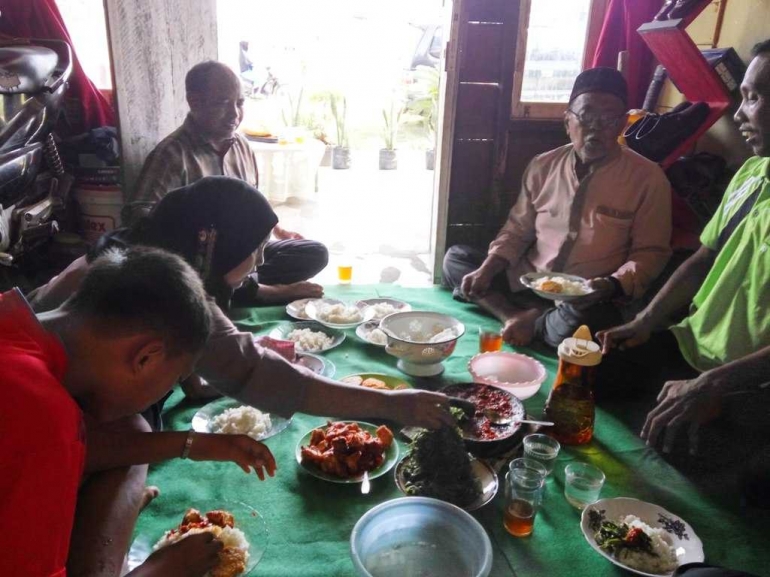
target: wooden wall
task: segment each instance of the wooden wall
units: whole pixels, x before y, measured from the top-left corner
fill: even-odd
[[[447,247],[461,242],[483,248],[494,238],[516,197],[524,169],[534,155],[567,143],[562,121],[511,121],[510,116],[516,41],[518,27],[519,3],[508,0],[466,0],[460,16],[465,29],[460,54],[459,83],[454,131],[454,143],[448,212]]]
[[[184,76],[191,66],[203,60],[217,59],[216,0],[105,0],[109,42],[114,74],[115,97],[117,104],[123,161],[123,182],[126,191],[133,186],[145,157],[159,141],[180,125],[187,112],[184,90]]]

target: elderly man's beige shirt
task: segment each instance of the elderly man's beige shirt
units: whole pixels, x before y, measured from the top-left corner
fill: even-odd
[[[515,292],[524,289],[518,278],[528,272],[560,272],[591,278],[612,275],[620,281],[626,295],[633,298],[642,296],[650,284],[660,273],[670,257],[671,215],[670,184],[658,165],[624,147],[591,167],[589,173],[579,182],[575,169],[577,157],[570,144],[535,157],[525,172],[519,197],[510,212],[507,221],[490,247],[489,253],[501,257],[509,263],[507,274],[511,289]]]
[[[229,176],[243,180],[255,187],[258,187],[258,170],[256,157],[245,138],[239,134],[235,134],[229,149],[222,155],[202,136],[189,114],[182,126],[161,141],[146,159],[132,195],[127,200],[131,213],[148,209],[173,189],[190,184],[206,176]]]

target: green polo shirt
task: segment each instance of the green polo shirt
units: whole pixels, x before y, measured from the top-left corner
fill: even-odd
[[[671,329],[687,362],[699,371],[706,371],[744,357],[770,345],[770,158],[753,157],[744,164],[730,183],[718,210],[701,235],[702,245],[717,251],[720,233],[747,198],[759,188],[760,192],[752,209],[734,231],[719,252],[702,286],[694,297],[689,316]]]

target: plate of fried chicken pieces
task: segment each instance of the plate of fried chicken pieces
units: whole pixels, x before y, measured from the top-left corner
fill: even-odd
[[[380,426],[358,421],[329,421],[326,426],[311,430],[302,437],[296,446],[296,458],[301,467],[310,474],[320,479],[337,483],[361,483],[365,471],[371,479],[383,476],[398,462],[399,451],[391,430],[385,425]]]
[[[159,513],[152,522],[152,526],[140,527],[138,535],[132,544],[128,556],[128,569],[133,569],[142,563],[153,553],[193,535],[206,532],[212,533],[224,545],[218,554],[218,563],[207,573],[207,577],[236,577],[248,575],[258,564],[267,548],[268,532],[264,519],[257,511],[244,503],[228,501],[221,501],[217,508],[211,507],[189,508],[175,521]],[[160,529],[161,525],[167,529]]]

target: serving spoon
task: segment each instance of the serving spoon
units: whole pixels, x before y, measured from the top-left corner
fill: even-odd
[[[367,495],[370,491],[370,482],[369,478],[368,473],[367,471],[364,471],[363,476],[361,487],[361,493]]]
[[[555,425],[554,423],[549,421],[542,421],[523,419],[516,419],[513,417],[507,417],[491,409],[484,410],[484,414],[493,426],[505,426],[509,425],[515,421],[519,423],[546,427]]]

